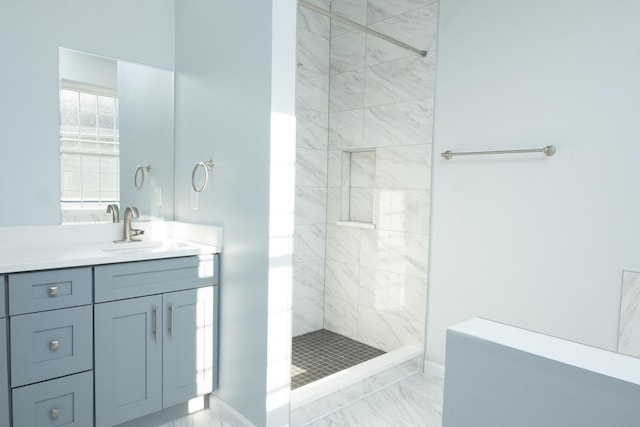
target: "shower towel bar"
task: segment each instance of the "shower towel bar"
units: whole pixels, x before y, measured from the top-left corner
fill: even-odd
[[[487,151],[469,152],[458,152],[446,151],[440,154],[441,156],[448,160],[455,156],[476,155],[508,154],[531,153],[543,153],[547,156],[552,156],[555,154],[556,150],[555,146],[551,145],[538,149],[530,149],[508,150]]]
[[[427,57],[427,51],[416,48],[391,37],[372,29],[332,13],[320,7],[314,5],[303,0],[299,0],[298,3],[301,6],[316,12],[366,33],[382,39],[408,50],[415,52],[424,57]]]

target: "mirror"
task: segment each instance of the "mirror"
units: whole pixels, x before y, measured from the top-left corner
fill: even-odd
[[[174,113],[174,75],[172,71],[62,48],[59,48],[59,85],[61,216],[61,223],[112,221],[112,215],[106,211],[109,204],[117,204],[122,212],[126,206],[137,206],[141,219],[173,219]]]

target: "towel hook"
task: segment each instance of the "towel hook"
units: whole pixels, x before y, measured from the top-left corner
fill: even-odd
[[[214,164],[212,159],[208,160],[210,161],[205,162],[199,161],[194,167],[192,173],[192,187],[195,192],[201,192],[207,187],[209,174],[207,173],[213,168]],[[195,177],[197,170],[201,167],[204,171],[204,181],[202,185],[198,187],[195,182]]]
[[[145,171],[150,173],[151,169],[150,163],[145,165],[138,165],[135,172],[134,177],[134,185],[136,189],[136,190],[140,190],[143,186],[144,185]],[[138,183],[138,178],[140,175],[140,183]]]

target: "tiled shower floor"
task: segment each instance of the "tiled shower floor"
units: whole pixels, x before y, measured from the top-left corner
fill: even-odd
[[[307,384],[381,355],[385,352],[336,333],[322,329],[295,337],[292,343],[292,356],[291,389],[295,389]]]

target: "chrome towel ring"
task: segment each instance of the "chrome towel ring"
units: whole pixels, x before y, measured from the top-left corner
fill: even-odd
[[[150,173],[151,169],[150,163],[145,165],[138,165],[135,172],[134,177],[134,185],[136,189],[137,190],[139,190],[143,187],[144,183],[145,175],[145,171]],[[138,183],[139,178],[138,178],[140,175],[140,182]]]
[[[213,168],[214,164],[213,160],[211,159],[206,162],[199,161],[194,167],[192,173],[192,187],[195,192],[202,192],[206,188],[208,183],[209,171]],[[195,182],[195,177],[197,170],[201,167],[204,171],[204,181],[200,187],[197,186]]]

